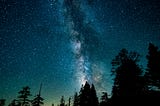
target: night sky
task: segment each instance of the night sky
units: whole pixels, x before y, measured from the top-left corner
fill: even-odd
[[[137,51],[141,56],[141,60],[140,64],[142,64],[145,70],[146,65],[146,61],[145,57],[147,53],[147,49],[150,42],[160,47],[160,0],[0,0],[0,98],[6,98],[8,103],[17,98],[18,92],[22,87],[27,85],[31,87],[31,92],[33,96],[38,92],[40,84],[42,83],[42,96],[45,100],[45,106],[49,106],[53,103],[59,103],[60,96],[64,95],[65,99],[73,95],[75,91],[79,91],[81,85],[87,81],[94,84],[98,94],[98,96],[101,92],[106,91],[110,94],[112,85],[112,77],[110,76],[111,66],[111,61],[118,53],[120,49],[125,48],[132,51]]]

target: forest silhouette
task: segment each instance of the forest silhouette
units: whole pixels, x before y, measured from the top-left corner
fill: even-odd
[[[96,92],[95,86],[94,85],[87,82],[83,85],[82,86],[79,92],[75,92],[74,97],[73,95],[73,100],[71,100],[70,96],[66,103],[65,99],[64,101],[64,96],[61,97],[58,106],[99,106],[130,105],[140,105],[153,104],[160,105],[159,99],[160,97],[160,50],[158,50],[158,47],[151,43],[150,43],[148,47],[148,53],[146,57],[148,61],[147,65],[147,69],[143,69],[138,63],[140,60],[140,55],[136,52],[133,51],[129,52],[128,50],[124,49],[120,50],[119,54],[111,61],[112,67],[111,72],[114,77],[114,82],[112,88],[111,97],[108,96],[107,92],[102,92],[102,96],[98,99]],[[32,96],[30,92],[30,87],[27,86],[22,88],[18,93],[18,94],[17,98],[12,100],[9,104],[8,106],[40,106],[44,105],[44,97],[41,96],[41,90],[42,84],[38,93],[32,100],[28,97]],[[0,99],[0,106],[5,106],[5,99]],[[54,106],[54,104],[51,105]]]

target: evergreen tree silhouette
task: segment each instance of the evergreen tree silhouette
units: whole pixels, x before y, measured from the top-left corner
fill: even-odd
[[[84,88],[83,83],[82,85],[79,92],[78,99],[78,105],[81,106],[83,105],[83,100],[84,102],[83,97],[83,90]]]
[[[100,106],[107,106],[107,104],[109,100],[107,92],[103,92],[103,96],[102,94],[101,99]]]
[[[80,91],[79,98],[79,106],[98,106],[98,98],[97,97],[95,88],[93,84],[92,85],[91,87],[90,84],[86,81],[85,85],[83,86],[82,84],[82,87]]]
[[[20,106],[20,103],[17,103],[17,100],[13,99],[15,100],[11,100],[13,101],[8,105],[11,106]]]
[[[83,85],[80,92],[80,96],[79,94],[80,98],[80,106],[90,106],[90,86],[88,82],[86,80],[86,82],[83,88]]]
[[[36,96],[33,100],[32,102],[32,106],[40,106],[44,104],[43,101],[44,100],[39,94],[37,95]]]
[[[68,102],[68,106],[71,106],[71,97],[69,97]]]
[[[158,51],[158,47],[154,45],[151,43],[150,42],[148,49],[148,55],[146,56],[148,61],[146,75],[145,73],[146,80],[148,87],[148,89],[156,90],[154,89],[155,87],[160,89],[160,51]]]
[[[29,106],[30,100],[29,101],[28,97],[31,96],[30,89],[27,85],[25,88],[24,86],[22,90],[18,92],[19,94],[18,99],[19,97],[19,101],[21,104],[21,106]]]
[[[0,99],[0,106],[5,106],[5,99]]]
[[[60,106],[65,106],[65,103],[64,96],[62,96],[60,102]]]
[[[76,91],[74,95],[73,106],[78,106],[79,104],[79,97],[77,92]]]
[[[35,98],[34,98],[32,102],[32,106],[40,106],[44,104],[43,101],[44,100],[41,96],[41,92],[42,84],[41,84],[39,92],[39,94],[37,94]]]
[[[91,101],[91,106],[98,106],[99,104],[98,99],[94,85],[92,83],[91,90],[91,95],[90,93]]]
[[[129,52],[125,49],[122,49],[118,55],[113,59],[112,64],[113,69],[112,70],[112,74],[115,75],[114,84],[112,90],[112,97],[125,97],[129,96],[129,97],[133,96],[137,96],[141,94],[142,92],[143,86],[144,88],[144,83],[143,78],[141,74],[142,74],[142,70],[141,69],[137,63],[139,60],[139,54],[135,52]]]

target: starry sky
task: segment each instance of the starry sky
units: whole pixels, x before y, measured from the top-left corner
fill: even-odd
[[[98,94],[106,90],[110,94],[113,81],[110,75],[111,67],[111,61],[118,53],[120,49],[125,48],[129,50],[136,51],[141,55],[140,65],[141,63],[145,69],[146,65],[146,61],[145,57],[147,53],[147,47],[150,42],[160,47],[160,0],[83,0],[0,0],[0,98],[4,98],[7,99],[7,103],[16,98],[20,89],[24,86],[28,85],[31,89],[31,92],[33,96],[38,92],[40,84],[42,83],[42,95],[45,100],[45,106],[49,106],[53,103],[58,103],[61,96],[64,95],[66,99],[74,94],[75,91],[79,91],[81,85],[87,81],[94,84]]]

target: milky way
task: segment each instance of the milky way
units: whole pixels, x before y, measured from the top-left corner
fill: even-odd
[[[82,7],[85,7],[87,2],[83,2],[79,0],[64,0],[64,11],[66,15],[65,20],[68,30],[70,38],[72,49],[75,56],[75,76],[76,76],[78,80],[80,85],[85,83],[87,80],[90,84],[94,83],[95,85],[99,84],[97,87],[102,90],[103,89],[102,82],[103,77],[102,74],[101,66],[96,63],[100,63],[100,61],[96,62],[98,61],[95,60],[96,54],[90,50],[96,49],[99,46],[98,37],[95,37],[99,34],[94,30],[94,28],[90,26],[87,22],[85,18],[87,13],[84,11],[83,11]],[[81,6],[84,5],[85,5],[85,6]]]

